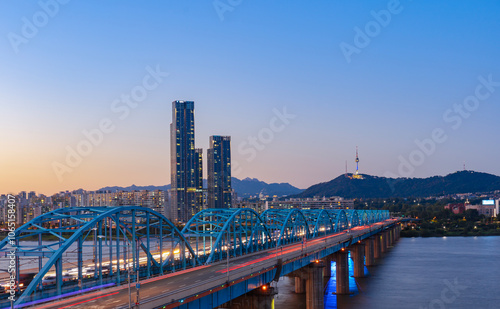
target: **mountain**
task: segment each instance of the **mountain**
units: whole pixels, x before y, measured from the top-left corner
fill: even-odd
[[[287,183],[273,183],[269,184],[254,178],[246,178],[241,180],[232,176],[232,187],[240,197],[245,197],[256,196],[260,194],[272,196],[276,195],[280,197],[290,195],[301,193],[303,191]],[[96,191],[112,191],[110,192],[122,191],[159,190],[166,190],[170,189],[170,185],[162,186],[139,186],[134,185],[127,187],[122,187],[114,186],[102,188]],[[207,185],[206,180],[204,180],[204,186],[206,189]]]
[[[389,178],[366,175],[362,175],[364,179],[350,179],[351,174],[346,175],[342,175],[328,182],[320,183],[312,186],[292,197],[299,197],[301,198],[319,196],[339,196],[347,198],[378,198],[401,197],[419,197],[438,196],[442,195],[464,193],[487,192],[500,190],[500,177],[495,175],[485,173],[470,171],[460,171],[444,176],[435,176],[427,178]]]
[[[269,184],[254,178],[246,178],[242,180],[232,177],[232,185],[233,189],[237,192],[238,196],[243,197],[247,197],[259,195],[261,193],[264,195],[274,196],[275,195],[279,197],[297,194],[304,191],[293,186],[288,183],[273,183]]]

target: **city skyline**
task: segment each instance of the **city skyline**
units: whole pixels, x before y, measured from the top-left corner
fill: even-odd
[[[494,161],[500,154],[495,127],[500,110],[499,97],[500,68],[496,57],[500,52],[500,44],[494,38],[500,27],[496,13],[500,7],[497,2],[443,1],[439,3],[392,1],[337,3],[295,3],[285,6],[261,1],[245,2],[224,13],[215,10],[211,2],[196,1],[191,4],[181,2],[137,4],[99,4],[99,11],[93,2],[60,4],[57,11],[44,8],[37,3],[5,2],[0,4],[1,54],[2,110],[5,116],[0,124],[0,137],[3,142],[0,158],[0,189],[4,192],[34,191],[46,194],[82,188],[92,190],[111,185],[164,185],[170,183],[169,144],[170,103],[178,98],[197,102],[196,147],[208,149],[208,136],[230,134],[232,139],[233,176],[242,179],[248,177],[268,182],[286,182],[303,189],[317,183],[330,180],[344,173],[347,159],[349,172],[355,172],[355,147],[359,145],[360,173],[382,176],[423,177],[448,174],[464,168],[500,175],[500,167]],[[48,22],[32,21],[38,12],[47,12]]]

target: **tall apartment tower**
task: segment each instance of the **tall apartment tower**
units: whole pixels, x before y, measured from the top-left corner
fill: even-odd
[[[196,199],[196,212],[198,212],[202,210],[204,202],[203,187],[203,150],[202,148],[198,148],[196,149],[195,150],[195,177]]]
[[[174,101],[172,104],[172,122],[170,126],[171,134],[171,192],[170,219],[173,221],[186,222],[201,209],[201,204],[198,204],[197,197],[197,185],[199,174],[202,167],[199,162],[197,152],[200,150],[195,150],[194,111],[194,101]]]
[[[231,195],[232,195],[231,182],[231,163],[230,136],[211,136],[209,139],[209,149],[207,150],[208,178],[208,194],[207,199],[209,208],[231,208],[232,204]]]

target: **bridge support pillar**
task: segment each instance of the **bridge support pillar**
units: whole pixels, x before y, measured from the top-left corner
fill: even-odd
[[[375,262],[374,261],[374,239],[372,236],[364,241],[365,249],[365,260],[366,266],[374,266]]]
[[[348,255],[347,251],[339,251],[335,253],[336,267],[336,294],[349,294],[349,276],[348,259]]]
[[[396,241],[398,241],[400,239],[401,225],[399,224],[397,224],[396,229],[396,235],[395,233],[396,237]]]
[[[257,289],[251,291],[246,294],[239,297],[231,301],[231,303],[226,303],[224,308],[251,309],[270,309],[274,308],[274,295],[277,294],[273,287],[267,286],[269,285],[265,285]]]
[[[324,265],[321,261],[318,263],[313,263],[308,266],[307,270],[308,274],[308,278],[306,282],[306,309],[324,309],[324,296],[323,275]]]
[[[331,264],[334,259],[333,255],[329,255],[325,257],[322,260],[325,266],[323,274],[324,274],[324,277],[329,278],[331,277]]]
[[[381,252],[384,253],[387,251],[387,232],[382,232],[381,237],[381,244],[380,249],[381,247]]]
[[[295,293],[300,294],[302,294],[306,292],[306,279],[304,279],[300,277],[295,277]]]
[[[377,234],[376,236],[375,234],[373,241],[374,239],[374,258],[376,259],[380,259],[381,257],[381,245],[382,247],[381,240],[381,235]]]
[[[352,245],[351,252],[351,256],[353,260],[353,267],[354,277],[356,278],[360,278],[364,277],[364,264],[365,248],[364,244],[360,243],[355,243],[357,244]]]
[[[392,228],[387,232],[389,233],[388,236],[389,236],[388,239],[388,247],[392,246],[394,242],[394,228]]]

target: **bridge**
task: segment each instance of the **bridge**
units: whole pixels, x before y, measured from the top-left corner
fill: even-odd
[[[70,308],[83,308],[91,305],[95,308],[204,308],[229,307],[228,302],[235,308],[272,308],[275,291],[271,284],[284,275],[294,276],[296,292],[306,292],[307,308],[323,308],[323,277],[331,277],[330,262],[336,260],[337,294],[349,294],[348,251],[354,262],[354,277],[364,276],[364,265],[370,266],[399,236],[400,227],[398,219],[390,219],[388,211],[363,210],[321,210],[269,209],[260,214],[250,209],[209,209],[199,212],[180,230],[163,215],[148,208],[128,206],[124,207],[86,207],[57,209],[32,220],[15,231],[14,244],[10,244],[7,238],[0,242],[0,252],[7,254],[15,249],[16,286],[15,299],[11,304],[5,296],[0,302],[0,308]]]

